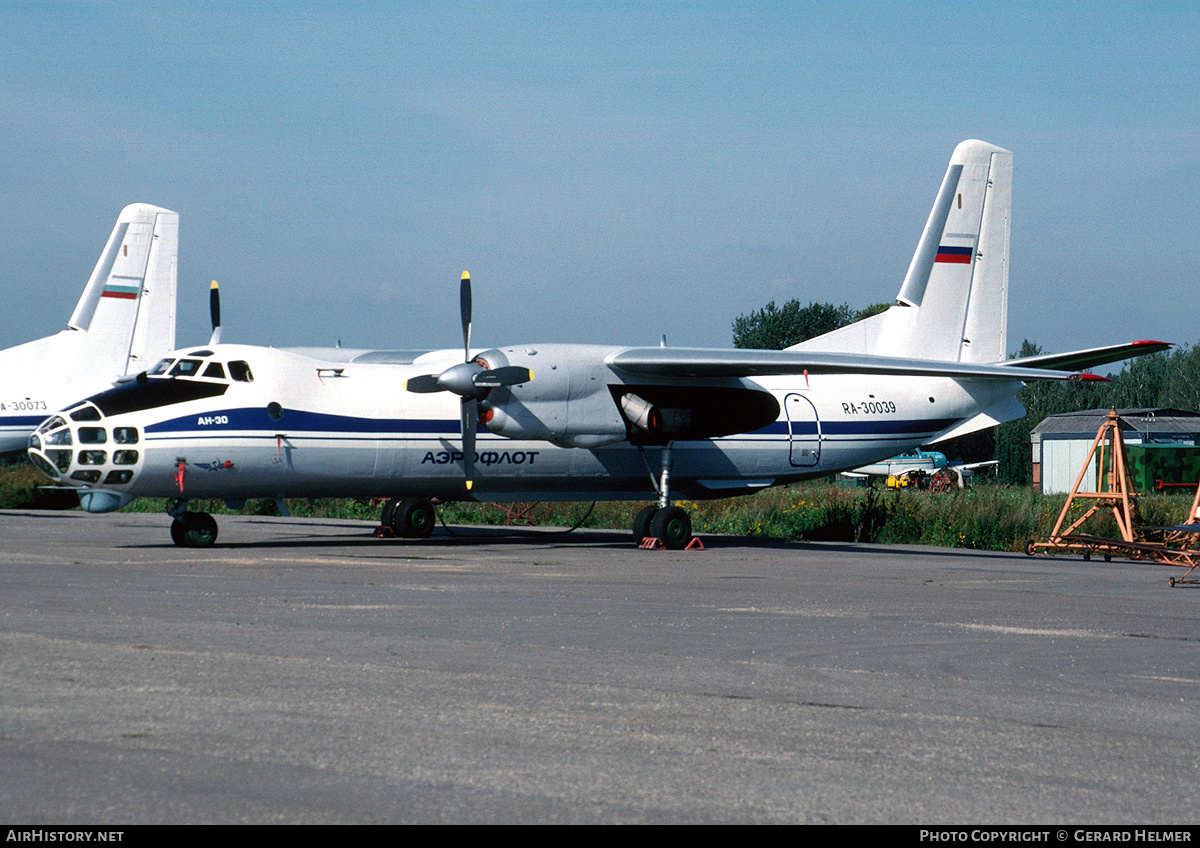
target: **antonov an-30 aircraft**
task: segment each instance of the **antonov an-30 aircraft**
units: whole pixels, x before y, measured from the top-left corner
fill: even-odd
[[[541,344],[472,349],[469,277],[461,285],[463,348],[428,352],[294,351],[222,343],[174,352],[134,382],[90,396],[44,421],[30,441],[29,457],[52,480],[77,488],[85,510],[115,511],[136,496],[171,497],[172,537],[178,545],[212,545],[218,529],[211,515],[187,510],[188,499],[389,497],[383,518],[400,536],[427,537],[436,521],[431,500],[657,500],[634,519],[634,538],[655,537],[668,548],[683,548],[692,538],[690,517],[672,500],[725,497],[862,466],[908,449],[1018,418],[1025,412],[1013,396],[1025,380],[1088,379],[1076,370],[1166,348],[1162,343],[1140,342],[1081,352],[1005,361],[1012,154],[982,141],[966,141],[957,147],[894,305],[883,313],[783,351]]]
[[[65,330],[54,335],[0,351],[0,454],[27,450],[30,435],[47,415],[75,399],[110,387],[119,377],[145,370],[175,348],[178,213],[146,204],[132,204],[123,209]]]

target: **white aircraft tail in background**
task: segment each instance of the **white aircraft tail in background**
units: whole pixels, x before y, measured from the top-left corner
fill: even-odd
[[[0,454],[25,449],[29,434],[45,417],[73,398],[104,388],[121,376],[148,369],[175,346],[176,298],[179,215],[174,212],[147,204],[132,204],[123,209],[65,330],[0,352]]]

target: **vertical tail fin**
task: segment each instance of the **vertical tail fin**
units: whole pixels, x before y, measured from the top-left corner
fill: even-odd
[[[1012,168],[1012,152],[981,141],[968,140],[956,148],[896,300],[888,311],[799,345],[795,349],[850,352],[968,362],[1003,361],[1007,352],[1007,304]]]
[[[88,334],[80,349],[84,354],[80,367],[90,373],[118,375],[145,368],[174,347],[175,334],[178,239],[178,213],[146,204],[133,204],[123,209],[69,322],[68,328]]]

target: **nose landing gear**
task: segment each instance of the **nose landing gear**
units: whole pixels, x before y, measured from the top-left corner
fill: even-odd
[[[427,538],[431,535],[437,520],[432,502],[427,499],[411,497],[403,499],[392,499],[386,502],[382,510],[381,525],[390,529],[395,536],[405,538]]]
[[[170,531],[172,540],[176,546],[202,548],[211,546],[215,543],[218,533],[217,521],[209,513],[186,511],[187,500],[173,500],[168,503],[167,512],[173,519]]]

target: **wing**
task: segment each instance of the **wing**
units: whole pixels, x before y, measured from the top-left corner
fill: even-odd
[[[1108,380],[1101,376],[1049,369],[1049,364],[1033,367],[1005,364],[964,363],[847,353],[729,349],[648,347],[624,349],[608,355],[604,362],[612,369],[629,373],[681,378],[749,377],[794,374],[873,374],[899,376],[929,376],[961,379],[1020,380]]]
[[[963,471],[972,471],[981,468],[993,466],[998,464],[998,460],[985,461],[970,463],[948,463],[949,467],[956,468]]]

